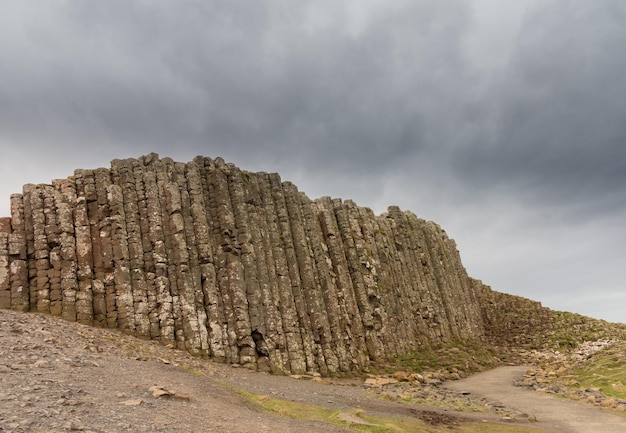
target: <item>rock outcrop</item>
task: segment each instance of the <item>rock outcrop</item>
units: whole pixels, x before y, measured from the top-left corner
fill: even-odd
[[[459,340],[477,340],[493,334],[486,326],[494,319],[481,308],[496,296],[479,282],[468,277],[454,243],[439,226],[392,206],[380,217],[355,203],[326,197],[311,201],[290,182],[283,182],[277,174],[246,172],[219,158],[198,157],[185,164],[151,154],[139,159],[113,160],[110,169],[76,170],[73,176],[44,185],[25,185],[22,194],[11,195],[11,218],[0,218],[0,308],[43,312],[94,326],[112,327],[220,361],[276,373],[318,372],[325,375],[366,370],[371,362],[383,362],[430,345]]]

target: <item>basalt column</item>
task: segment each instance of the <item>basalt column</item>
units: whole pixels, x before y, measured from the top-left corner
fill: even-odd
[[[366,371],[372,362],[383,362],[442,343],[485,337],[485,321],[493,321],[493,315],[481,314],[481,303],[490,296],[467,276],[454,243],[439,226],[392,206],[381,216],[352,202],[325,197],[312,201],[293,184],[282,180],[278,174],[245,172],[220,158],[197,157],[185,164],[152,154],[139,158],[112,161],[110,168],[78,169],[67,179],[54,180],[50,185],[27,185],[11,198],[11,217],[0,219],[0,307],[43,312],[95,326],[116,327],[122,331],[220,361],[275,373],[319,372],[326,375]]]
[[[6,217],[4,218],[0,218],[0,308],[11,308],[11,299],[9,269],[9,238],[11,234],[11,219]]]

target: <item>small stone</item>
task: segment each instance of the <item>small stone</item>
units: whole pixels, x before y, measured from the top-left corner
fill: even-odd
[[[603,400],[600,404],[601,407],[610,408],[614,408],[618,406],[618,404],[615,400],[611,398],[606,398],[608,399]]]
[[[160,386],[153,386],[148,389],[152,393],[153,397],[157,398],[165,396],[171,396],[175,394],[175,393],[168,390]]]
[[[52,368],[52,364],[49,361],[45,360],[37,360],[33,365],[33,367],[38,368]]]
[[[360,418],[356,415],[351,413],[342,412],[337,415],[336,418],[342,421],[346,422],[350,425],[355,425],[370,426],[374,427],[379,425],[370,423]]]
[[[25,426],[26,427],[31,426],[37,423],[36,422],[36,421],[30,418],[29,418],[22,420],[20,423],[21,426]]]
[[[412,381],[416,381],[422,383],[423,383],[425,379],[424,378],[421,374],[417,373],[415,373],[411,375]]]
[[[78,425],[78,424],[71,422],[67,422],[69,423],[64,424],[64,429],[68,431],[83,431],[84,429],[83,427]]]
[[[406,382],[411,381],[411,375],[407,372],[402,371],[398,371],[394,373],[393,376],[397,381],[402,382]]]
[[[124,405],[125,406],[130,406],[128,407],[138,406],[142,404],[143,402],[143,400],[139,399],[129,399],[131,400],[127,400],[120,403]]]

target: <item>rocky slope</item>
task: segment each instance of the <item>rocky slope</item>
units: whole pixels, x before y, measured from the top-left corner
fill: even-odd
[[[11,195],[11,217],[0,219],[0,308],[42,312],[95,326],[112,327],[223,362],[276,373],[318,372],[327,375],[367,370],[372,363],[381,363],[430,347],[457,341],[490,341],[494,344],[545,344],[534,337],[554,334],[578,322],[595,337],[604,330],[601,322],[575,316],[559,316],[535,302],[494,292],[465,273],[455,244],[439,226],[392,206],[380,217],[355,203],[326,197],[312,200],[275,174],[246,172],[218,158],[197,157],[186,164],[152,154],[140,158],[112,161],[110,169],[76,170],[73,176],[44,185],[25,185],[22,194]]]

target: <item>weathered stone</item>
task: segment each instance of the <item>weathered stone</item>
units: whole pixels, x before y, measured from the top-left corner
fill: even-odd
[[[197,157],[185,164],[152,154],[137,159],[113,160],[110,169],[76,170],[73,176],[44,185],[25,184],[22,193],[11,195],[11,218],[0,218],[0,308],[41,311],[89,324],[113,327],[223,362],[275,373],[328,375],[367,371],[370,365],[453,341],[493,340],[507,344],[538,344],[547,323],[566,323],[574,329],[584,329],[585,320],[558,314],[532,301],[496,292],[466,274],[455,244],[439,226],[393,206],[380,216],[349,201],[325,197],[312,201],[289,182],[283,182],[277,174],[245,172],[219,158]],[[397,380],[427,380],[403,374]]]
[[[10,225],[6,226],[3,224],[9,221],[6,217],[4,222],[0,220],[0,308],[11,308],[10,284],[8,244],[9,242],[9,237]]]

